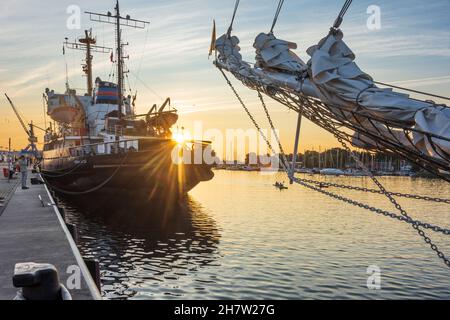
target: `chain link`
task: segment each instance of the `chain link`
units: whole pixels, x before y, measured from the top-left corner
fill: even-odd
[[[450,268],[450,261],[439,249],[426,234],[421,228],[427,229],[447,235],[450,235],[450,230],[416,220],[413,220],[397,201],[392,197],[396,194],[388,192],[385,188],[366,166],[355,155],[341,137],[335,134],[335,136],[344,148],[352,157],[359,167],[363,169],[366,174],[370,177],[380,190],[380,193],[386,196],[389,200],[401,214],[400,216],[390,212],[376,208],[324,190],[310,184],[306,181],[295,177],[290,172],[288,166],[288,162],[281,143],[263,98],[259,90],[257,89],[258,95],[261,101],[272,130],[279,144],[280,154],[282,158],[281,164],[283,169],[291,180],[307,188],[336,199],[381,215],[395,219],[412,225],[418,233],[444,263]],[[225,73],[220,67],[219,69],[225,79],[254,125],[258,130],[272,152],[276,153],[270,142],[264,134],[260,127]]]
[[[373,194],[383,194],[383,192],[379,190],[372,189],[361,187],[352,186],[333,183],[327,182],[323,182],[314,180],[310,180],[304,179],[306,181],[313,184],[320,185],[324,187],[332,187],[354,191],[360,191]],[[418,200],[422,200],[432,202],[450,204],[450,199],[438,198],[416,195],[412,194],[392,192],[387,192],[393,196],[411,199]]]
[[[276,153],[271,143],[262,130],[257,122],[254,118],[252,114],[247,107],[227,76],[223,70],[223,69],[219,68],[219,69],[230,87],[240,103],[243,108],[249,117],[253,124],[255,126],[266,143],[268,147],[272,152]],[[276,137],[282,155],[283,154],[284,155],[283,149],[279,138],[276,132],[272,126],[274,134]]]
[[[360,168],[362,168],[366,174],[368,174],[372,181],[377,185],[380,190],[390,201],[401,214],[403,216],[409,220],[413,222],[413,227],[423,239],[425,243],[429,244],[432,250],[437,254],[440,259],[442,259],[447,266],[450,267],[450,261],[439,249],[426,234],[421,228],[422,226],[418,221],[414,221],[402,207],[395,199],[385,188],[367,167],[360,160],[351,150],[346,143],[341,137],[335,136],[344,148],[352,157]]]

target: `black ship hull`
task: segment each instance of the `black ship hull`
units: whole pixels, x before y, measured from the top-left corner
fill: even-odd
[[[206,164],[175,164],[172,158],[174,143],[165,143],[149,149],[137,152],[131,152],[103,155],[71,156],[68,152],[65,156],[61,154],[57,157],[53,158],[54,153],[44,153],[44,158],[41,165],[42,176],[52,189],[59,193],[76,196],[97,193],[108,194],[119,196],[127,194],[152,198],[160,198],[179,197],[184,195],[202,182],[211,180],[214,176],[211,166]]]

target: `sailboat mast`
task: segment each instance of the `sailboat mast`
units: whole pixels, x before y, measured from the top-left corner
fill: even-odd
[[[123,58],[121,39],[121,30],[120,26],[121,24],[120,20],[121,18],[120,14],[119,1],[117,0],[116,5],[116,36],[117,44],[116,42],[117,50],[117,63],[118,85],[118,115],[119,119],[122,119],[122,114],[123,94]]]

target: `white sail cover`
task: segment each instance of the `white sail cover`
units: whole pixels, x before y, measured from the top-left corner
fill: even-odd
[[[394,92],[390,89],[380,89],[374,83],[373,79],[359,68],[354,61],[356,56],[343,41],[343,33],[339,30],[321,40],[318,45],[311,47],[306,52],[312,57],[308,63],[313,84],[317,87],[321,100],[332,105],[348,110],[354,110],[356,105],[358,111],[363,114],[367,113],[371,117],[394,122],[403,122],[412,126],[412,128],[450,139],[450,109],[430,103],[414,100],[405,94]],[[413,142],[423,152],[436,157],[440,156],[431,146],[426,136],[417,132],[413,132]],[[450,153],[450,142],[436,138],[432,141],[445,152]],[[409,145],[406,141],[401,142]]]
[[[301,71],[305,67],[305,63],[290,49],[297,49],[297,44],[283,40],[277,39],[271,32],[270,34],[260,33],[256,38],[253,46],[256,50],[256,67],[277,69],[282,71],[295,72]]]
[[[225,68],[231,71],[238,72],[242,72],[242,76],[249,76],[251,72],[251,67],[248,63],[244,62],[240,53],[240,49],[239,45],[240,41],[238,37],[234,36],[228,36],[226,33],[219,38],[215,41],[216,49],[219,53],[219,59],[226,62]]]
[[[425,154],[442,159],[443,152],[450,154],[450,142],[437,138],[433,138],[433,145],[441,150],[435,150],[425,134],[421,134],[420,131],[446,138],[450,138],[450,108],[412,99],[406,94],[398,93],[390,89],[382,89],[377,87],[371,77],[360,69],[354,61],[355,55],[343,40],[343,33],[339,30],[321,40],[318,45],[310,47],[307,51],[311,58],[307,65],[292,51],[297,47],[295,43],[277,39],[274,35],[261,33],[256,39],[254,45],[256,52],[256,63],[254,68],[242,60],[238,38],[225,35],[219,38],[216,43],[216,49],[219,53],[219,59],[218,64],[229,71],[240,74],[243,78],[256,79],[263,84],[280,87],[291,92],[300,93],[311,97],[318,98],[325,103],[338,115],[349,115],[348,120],[364,127],[374,135],[382,134],[386,137],[391,137],[409,148],[418,149]],[[378,144],[374,140],[359,133],[355,133],[353,144],[365,148],[376,148]],[[388,121],[415,129],[408,138],[402,130],[396,131],[390,130],[381,122]],[[372,119],[380,119],[380,123],[376,121],[369,122],[364,116],[357,119],[351,115],[349,111],[356,111],[360,114],[368,116]],[[299,82],[299,74],[310,75]]]

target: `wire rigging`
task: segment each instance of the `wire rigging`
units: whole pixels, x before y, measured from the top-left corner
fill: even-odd
[[[448,100],[450,101],[450,97],[447,97],[439,95],[429,93],[421,91],[410,89],[407,88],[394,85],[376,81],[373,82],[375,83],[384,86],[394,88],[419,94],[437,98],[441,99]]]
[[[337,18],[333,25],[333,29],[338,29],[341,25],[343,21],[344,17],[352,3],[352,0],[346,0],[346,1]]]
[[[145,40],[143,50],[140,59],[137,71],[136,73],[138,77],[139,76],[142,68],[142,64],[145,52],[146,52],[147,45],[148,43],[149,33],[150,29],[148,28],[147,28]],[[134,88],[138,87],[137,86],[137,79],[135,79]]]
[[[236,0],[233,14],[230,25],[227,32],[228,39],[231,35],[231,34],[235,19],[236,15],[238,9],[240,4],[240,0]]]
[[[278,21],[279,16],[281,12],[282,8],[284,4],[284,0],[279,0],[278,6],[274,17],[272,25],[270,30],[270,34],[273,34],[274,29]]]

